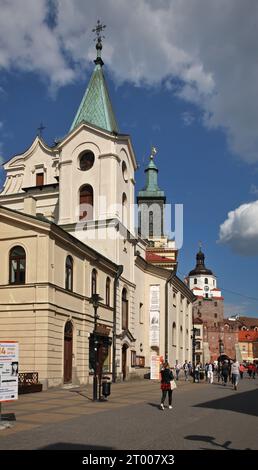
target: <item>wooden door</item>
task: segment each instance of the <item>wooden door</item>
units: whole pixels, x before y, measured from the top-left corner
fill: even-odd
[[[69,320],[65,325],[64,340],[64,383],[67,383],[72,382],[72,362],[73,340],[73,328],[72,324]]]
[[[127,379],[126,378],[127,361],[127,346],[125,345],[123,345],[122,350],[122,372],[123,380]]]

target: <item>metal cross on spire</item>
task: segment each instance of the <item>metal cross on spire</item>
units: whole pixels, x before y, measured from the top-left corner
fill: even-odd
[[[106,37],[102,34],[101,35],[102,31],[106,28],[106,25],[102,24],[98,19],[96,27],[91,31],[95,33],[96,33],[96,38],[93,40],[97,41],[96,45],[97,53],[97,58],[95,62],[96,64],[99,63],[101,64],[99,65],[103,65],[103,63],[101,57],[102,43],[102,39]]]
[[[46,127],[44,126],[42,122],[41,122],[39,127],[37,128],[38,132],[38,136],[41,137],[42,137],[42,134]]]
[[[199,241],[199,251],[202,251],[202,241]]]
[[[99,40],[100,38],[100,42],[102,38],[105,38],[104,35],[102,37],[100,33],[106,28],[106,25],[101,24],[99,19],[97,22],[97,23],[96,27],[92,30],[92,32],[96,32],[96,36],[95,40]]]

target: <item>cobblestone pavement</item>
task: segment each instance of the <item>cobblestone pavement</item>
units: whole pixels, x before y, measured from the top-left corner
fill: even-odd
[[[160,410],[160,384],[149,380],[112,384],[111,396],[107,402],[91,402],[92,386],[87,386],[76,389],[56,389],[34,394],[21,395],[17,402],[3,404],[3,414],[15,413],[16,420],[13,427],[0,431],[0,449],[144,449],[148,450],[163,449],[258,449],[258,380],[243,379],[240,384],[238,391],[234,391],[230,385],[224,387],[216,382],[212,385],[204,383],[196,384],[180,381],[177,388],[173,393],[173,409]]]

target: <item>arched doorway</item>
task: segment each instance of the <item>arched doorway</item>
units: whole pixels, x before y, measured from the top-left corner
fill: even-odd
[[[64,332],[64,383],[68,383],[72,382],[72,362],[73,340],[73,326],[71,321],[67,321]]]
[[[122,347],[122,376],[123,380],[126,380],[127,372],[127,351],[128,347],[125,343]]]

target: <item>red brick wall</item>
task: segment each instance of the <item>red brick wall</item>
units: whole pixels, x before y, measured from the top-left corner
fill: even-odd
[[[235,326],[229,330],[225,330],[224,322],[217,327],[212,327],[207,324],[204,324],[204,341],[208,342],[211,356],[210,359],[212,361],[217,360],[220,354],[219,345],[219,340],[222,339],[224,348],[223,349],[223,353],[227,355],[231,358],[234,359],[236,355],[235,344],[238,343],[238,331],[237,326]]]
[[[201,298],[194,302],[193,306],[193,310],[194,318],[200,318],[204,322],[205,322],[210,326],[217,326],[219,322],[223,322],[224,316],[224,302],[221,298],[221,300],[212,299],[212,300]]]

